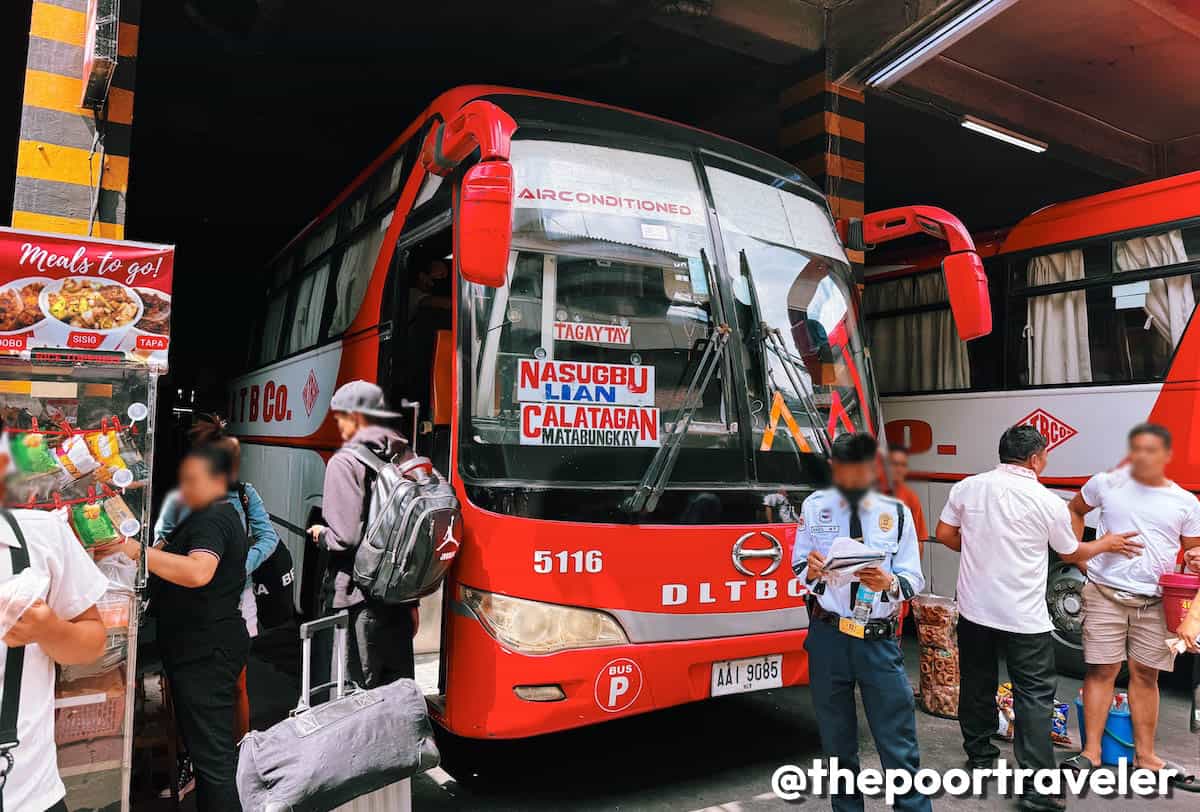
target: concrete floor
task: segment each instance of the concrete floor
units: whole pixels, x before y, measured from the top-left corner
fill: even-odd
[[[470,751],[468,762],[456,764],[452,752],[445,766],[418,777],[414,783],[413,810],[664,810],[740,812],[794,808],[797,803],[811,810],[830,809],[827,799],[809,798],[790,804],[776,798],[769,787],[774,770],[783,763],[807,764],[821,755],[809,690],[799,687],[719,699],[524,742],[485,742]],[[1163,704],[1158,738],[1160,754],[1200,772],[1200,737],[1188,731],[1189,696],[1186,687],[1177,680],[1163,686]],[[923,766],[944,770],[962,766],[963,756],[957,723],[917,712]],[[935,799],[934,807],[973,810],[1015,809],[1013,801],[993,797],[977,799]],[[1152,800],[1155,810],[1200,810],[1200,795],[1176,793],[1174,797]],[[1130,803],[1127,799],[1072,799],[1072,810],[1114,810]],[[880,766],[864,721],[859,726],[864,765]],[[1079,681],[1062,677],[1058,696],[1072,701],[1079,688]],[[906,662],[914,680],[917,660],[914,641],[907,641]],[[436,663],[425,661],[417,676],[424,682],[435,678]],[[885,810],[882,800],[866,803],[869,810]],[[1005,758],[1013,762],[1011,746],[1000,743]],[[1072,706],[1071,733],[1077,741],[1078,732]]]

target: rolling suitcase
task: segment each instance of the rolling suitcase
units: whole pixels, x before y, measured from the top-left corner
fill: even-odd
[[[404,679],[369,690],[361,690],[346,681],[345,673],[349,616],[345,612],[301,625],[302,683],[299,703],[289,718],[265,731],[252,731],[240,742],[237,776],[238,791],[245,812],[326,812],[438,765],[438,755],[422,692],[414,680]],[[311,641],[316,632],[333,628],[333,676],[329,684],[311,686]],[[309,705],[315,691],[330,690],[334,698],[322,705]]]

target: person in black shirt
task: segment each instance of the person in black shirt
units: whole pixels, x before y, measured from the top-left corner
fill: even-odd
[[[233,472],[233,457],[223,446],[207,445],[191,449],[180,466],[179,493],[190,514],[168,535],[161,549],[147,549],[147,567],[151,575],[151,609],[158,618],[158,639],[174,704],[177,724],[193,761],[197,782],[197,806],[200,812],[241,810],[236,788],[235,707],[236,683],[248,657],[249,639],[238,604],[245,584],[245,563],[249,544],[240,516],[226,499]],[[139,544],[128,541],[121,549],[135,560],[140,553]]]

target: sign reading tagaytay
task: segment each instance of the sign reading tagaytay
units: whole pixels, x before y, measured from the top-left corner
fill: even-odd
[[[556,321],[553,327],[555,340],[597,344],[626,345],[631,344],[632,327],[625,325],[605,324],[578,322]]]
[[[127,360],[165,371],[169,346],[174,248],[169,246],[44,234],[0,228],[0,353],[28,358],[34,349],[123,352]]]
[[[518,399],[521,403],[521,444],[536,445],[654,447],[659,445],[659,411],[654,407],[655,397],[654,367],[645,366],[531,359],[520,359],[518,366]]]

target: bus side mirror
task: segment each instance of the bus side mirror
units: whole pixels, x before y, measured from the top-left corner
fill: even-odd
[[[451,330],[438,330],[436,334],[431,376],[430,414],[434,427],[449,426],[452,420],[452,378],[454,358],[454,350]]]
[[[467,281],[489,287],[499,287],[505,284],[512,232],[513,188],[513,170],[507,160],[478,162],[466,172],[461,183],[457,226],[455,239],[456,247],[455,253],[460,273]]]
[[[962,251],[945,256],[942,266],[956,328],[961,340],[966,341],[989,334],[992,329],[992,317],[987,279],[982,260],[975,251]]]

